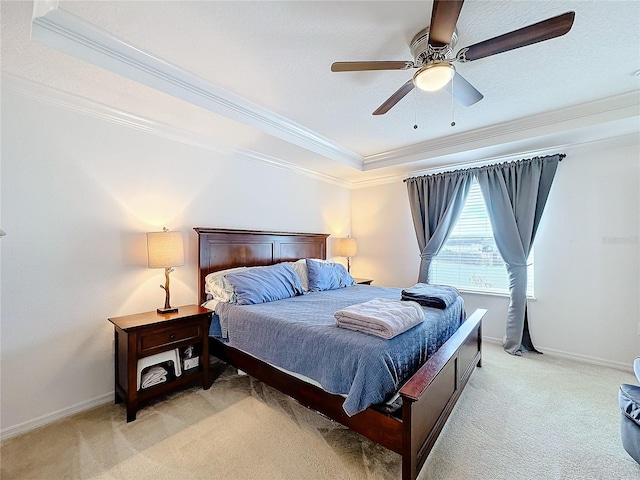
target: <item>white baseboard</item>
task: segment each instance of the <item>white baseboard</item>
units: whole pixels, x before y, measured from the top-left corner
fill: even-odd
[[[612,361],[589,356],[564,351],[550,348],[535,346],[541,352],[550,356],[573,360],[581,363],[585,363],[593,365],[597,365],[633,373],[633,369],[632,365],[621,362]],[[484,342],[495,344],[502,346],[502,339],[482,336],[483,343]]]
[[[0,433],[0,439],[3,440],[13,437],[34,429],[54,422],[62,419],[94,408],[114,401],[114,391],[91,399],[36,418],[4,429]]]

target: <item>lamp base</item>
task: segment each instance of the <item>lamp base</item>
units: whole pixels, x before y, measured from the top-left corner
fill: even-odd
[[[157,309],[157,313],[161,314],[165,314],[178,312],[178,308],[176,307],[171,307],[169,308],[159,308]]]

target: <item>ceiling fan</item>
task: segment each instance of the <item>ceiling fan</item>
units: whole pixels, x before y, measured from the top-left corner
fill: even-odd
[[[473,105],[482,99],[483,95],[456,71],[453,62],[465,63],[561,36],[569,32],[574,22],[575,12],[571,11],[461,49],[454,57],[453,50],[457,41],[456,25],[464,0],[434,0],[430,26],[418,33],[409,45],[415,61],[371,61],[337,62],[332,64],[331,71],[336,72],[376,70],[397,70],[418,69],[413,78],[404,84],[374,111],[373,115],[384,115],[415,87],[428,91],[434,91],[445,88],[464,106]]]

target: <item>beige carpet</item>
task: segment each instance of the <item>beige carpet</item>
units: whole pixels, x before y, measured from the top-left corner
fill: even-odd
[[[208,392],[194,387],[141,410],[136,421],[126,424],[123,406],[107,405],[39,429],[1,443],[1,480],[22,479],[396,479],[400,477],[400,457],[321,416],[302,407],[282,394],[228,368]],[[640,466],[628,456],[620,445],[617,391],[620,382],[634,383],[633,374],[581,364],[544,355],[510,356],[495,345],[485,345],[483,367],[476,369],[420,475],[419,479],[640,479]]]

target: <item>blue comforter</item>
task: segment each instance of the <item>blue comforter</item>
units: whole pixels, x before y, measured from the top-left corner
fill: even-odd
[[[426,320],[413,328],[389,340],[359,332],[342,329],[336,326],[334,313],[345,307],[375,298],[400,298],[400,289],[372,286],[357,285],[335,290],[309,293],[301,296],[254,305],[217,304],[216,312],[230,345],[278,367],[306,376],[320,383],[327,392],[346,396],[343,406],[344,411],[351,416],[364,410],[371,405],[383,402],[395,394],[406,380],[456,331],[465,319],[464,303],[461,296],[445,310],[424,307]]]

